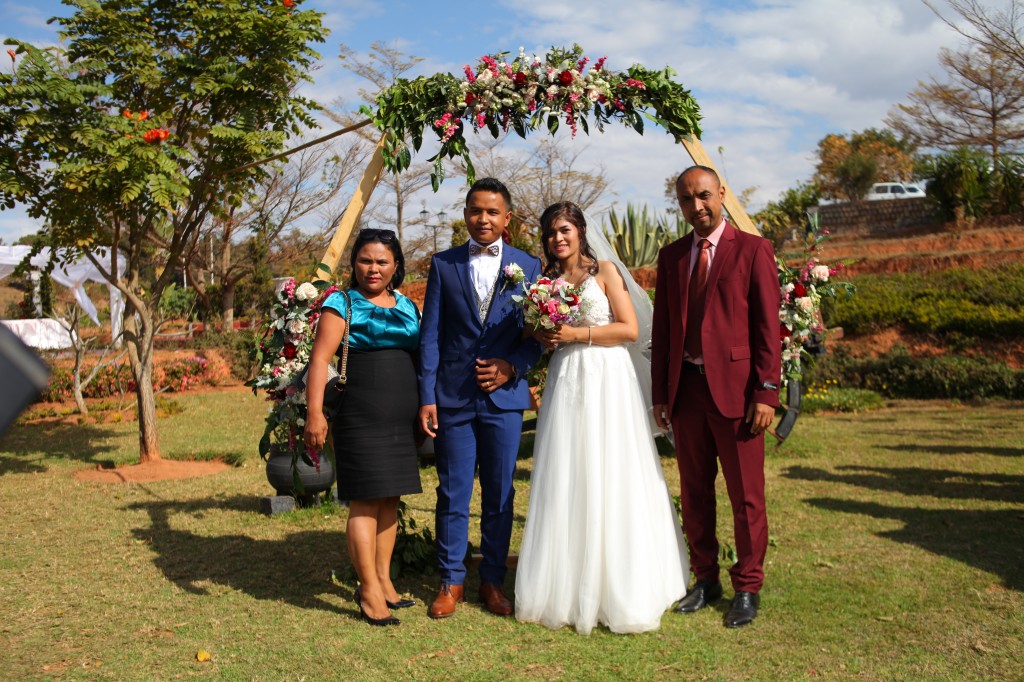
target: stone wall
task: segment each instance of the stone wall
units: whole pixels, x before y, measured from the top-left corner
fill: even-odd
[[[884,235],[913,230],[938,222],[932,204],[925,198],[872,201],[861,201],[823,205],[818,207],[822,227],[834,234],[861,234]]]

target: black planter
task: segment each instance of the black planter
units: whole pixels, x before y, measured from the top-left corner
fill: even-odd
[[[301,484],[301,490],[295,487],[295,477],[292,467],[292,454],[272,445],[266,467],[267,480],[279,496],[292,496],[301,502],[314,500],[316,496],[330,489],[335,480],[335,469],[327,455],[321,455],[319,468],[306,464],[300,457],[295,460],[295,471]]]

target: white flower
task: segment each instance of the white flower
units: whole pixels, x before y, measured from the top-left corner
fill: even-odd
[[[784,286],[783,291],[786,295],[787,294],[793,291],[795,287],[794,283],[790,282]]]
[[[801,311],[809,313],[813,310],[814,305],[811,297],[806,297],[796,298],[795,304]]]
[[[828,266],[822,265],[817,265],[811,269],[810,273],[812,277],[822,282],[827,282],[829,278],[829,270]]]
[[[309,282],[304,282],[296,288],[295,295],[296,299],[303,301],[307,301],[315,299],[320,294],[313,284]]]
[[[292,319],[287,322],[286,329],[291,334],[297,336],[303,333],[307,327],[305,320],[301,319]]]

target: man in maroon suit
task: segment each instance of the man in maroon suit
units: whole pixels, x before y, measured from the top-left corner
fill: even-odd
[[[763,238],[740,231],[722,218],[722,206],[725,190],[713,168],[694,166],[681,173],[676,184],[677,199],[686,219],[695,231],[663,248],[659,255],[652,336],[653,347],[652,366],[654,412],[659,425],[673,430],[680,476],[683,523],[690,550],[691,565],[696,581],[689,594],[674,607],[677,612],[692,613],[723,596],[719,574],[715,482],[720,461],[733,511],[737,563],[729,569],[735,595],[724,621],[727,628],[749,624],[757,615],[768,538],[764,488],[764,433],[774,417],[781,371],[781,345],[779,337],[780,286],[771,244]]]

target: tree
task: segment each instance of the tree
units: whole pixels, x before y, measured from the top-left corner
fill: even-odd
[[[336,143],[317,145],[290,157],[287,162],[271,167],[238,208],[228,206],[222,215],[211,215],[202,237],[186,257],[190,279],[208,309],[213,307],[204,280],[208,274],[217,283],[224,331],[232,332],[236,289],[239,281],[252,276],[261,265],[273,268],[274,264],[288,257],[288,251],[276,246],[284,230],[304,220],[314,220],[320,229],[298,233],[303,238],[298,246],[301,253],[314,253],[321,247],[326,237],[325,232],[333,227],[331,204],[337,198],[343,186],[361,171],[367,154],[365,145]],[[255,243],[248,244],[249,248],[237,249],[240,235],[250,236]]]
[[[885,123],[899,134],[920,146],[948,150],[965,145],[987,148],[994,166],[1001,154],[1018,150],[1024,137],[1024,67],[1004,53],[983,45],[977,49],[955,52],[943,49],[939,57],[947,77],[946,81],[919,82],[918,87],[908,95],[909,104],[900,104],[892,110]]]
[[[406,54],[379,41],[373,41],[368,57],[363,59],[343,42],[340,46],[340,56],[343,66],[351,72],[371,82],[375,90],[360,89],[359,94],[367,104],[372,105],[380,93],[393,85],[397,79],[421,62],[424,58]],[[381,182],[392,198],[389,202],[374,202],[367,216],[387,225],[393,225],[405,250],[405,226],[419,222],[414,211],[412,221],[405,218],[406,208],[413,194],[430,185],[429,166],[425,164],[418,164],[404,173],[389,173]],[[378,129],[370,127],[361,130],[357,133],[375,145],[380,134]],[[343,115],[340,120],[347,125],[355,122],[355,118]]]
[[[587,172],[576,168],[583,147],[574,151],[552,139],[545,139],[528,152],[514,150],[500,155],[497,150],[502,138],[494,140],[486,140],[482,143],[483,151],[474,163],[477,177],[490,176],[499,178],[509,187],[513,203],[513,220],[510,226],[510,235],[514,244],[527,250],[537,251],[539,247],[539,233],[540,217],[547,206],[559,201],[570,200],[586,211],[607,193],[608,181],[603,166]]]
[[[760,211],[753,216],[754,221],[758,224],[763,236],[772,241],[774,249],[778,251],[795,229],[808,228],[808,210],[818,205],[821,195],[819,188],[812,183],[800,183],[794,188],[789,188],[775,201],[771,201]]]
[[[1019,0],[1010,0],[1005,9],[997,10],[978,0],[946,0],[945,4],[966,23],[966,27],[943,14],[932,0],[922,1],[942,20],[972,43],[1006,57],[1016,63],[1018,68],[1024,69],[1024,4]]]
[[[72,257],[82,252],[126,298],[124,336],[137,393],[141,461],[160,459],[151,371],[157,304],[187,254],[194,250],[209,215],[224,215],[224,205],[236,206],[267,172],[259,166],[239,173],[230,171],[280,150],[288,136],[316,125],[310,114],[315,105],[294,92],[318,57],[309,44],[325,40],[320,14],[261,0],[65,0],[76,12],[71,18],[58,18],[65,47],[41,49],[22,41],[9,41],[17,50],[16,71],[0,79],[0,204],[24,203],[30,216],[45,219],[44,236],[48,246],[67,248]],[[118,252],[126,258],[126,270],[119,275],[115,267]],[[110,248],[111,260],[101,262],[96,253],[99,248]]]
[[[898,139],[891,131],[868,129],[848,136],[836,134],[826,135],[818,144],[818,161],[813,182],[820,190],[823,198],[846,200],[859,200],[874,182],[882,181],[911,180],[914,171],[913,143],[907,140]]]

